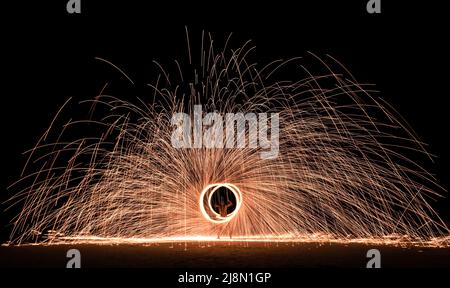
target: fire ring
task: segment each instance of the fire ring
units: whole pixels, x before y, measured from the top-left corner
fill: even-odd
[[[231,220],[238,212],[242,204],[242,194],[238,187],[233,184],[227,183],[216,183],[207,185],[202,191],[200,195],[199,202],[200,209],[204,217],[209,221],[216,224],[225,223]]]

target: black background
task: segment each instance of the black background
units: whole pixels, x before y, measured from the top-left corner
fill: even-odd
[[[382,1],[382,13],[378,15],[366,13],[366,1],[277,1],[265,4],[228,1],[222,3],[200,2],[196,4],[156,3],[151,1],[82,1],[82,13],[70,15],[66,12],[66,1],[21,1],[13,5],[2,5],[2,96],[1,100],[2,134],[2,173],[0,190],[2,202],[13,193],[6,188],[18,178],[26,159],[20,153],[32,147],[45,130],[62,104],[71,96],[76,101],[94,98],[106,83],[122,83],[128,89],[117,89],[113,95],[120,97],[143,97],[152,91],[145,86],[153,79],[156,70],[151,60],[157,60],[164,64],[187,56],[185,25],[197,52],[202,30],[210,33],[221,44],[232,31],[235,48],[250,39],[257,48],[253,56],[263,63],[276,59],[303,56],[308,51],[321,55],[328,53],[345,64],[360,82],[376,84],[382,98],[393,105],[417,133],[421,140],[429,144],[428,151],[437,156],[433,162],[419,160],[421,164],[435,174],[440,185],[448,189],[449,154],[447,97],[448,89],[449,46],[445,41],[448,36],[448,19],[445,8],[423,1],[417,4],[410,1],[397,1],[396,7],[389,1]],[[135,85],[129,85],[122,75],[95,57],[107,59],[125,71],[134,80]],[[9,230],[5,225],[14,212],[2,212],[0,230],[2,242]],[[445,219],[450,220],[448,198],[434,205]],[[76,104],[71,111],[78,113]]]

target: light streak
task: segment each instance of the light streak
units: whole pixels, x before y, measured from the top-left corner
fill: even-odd
[[[260,69],[247,61],[250,50],[248,43],[236,50],[227,49],[215,55],[212,45],[202,52],[202,66],[193,68],[192,75],[177,62],[177,68],[184,73],[179,83],[163,70],[165,81],[160,77],[152,87],[154,95],[136,104],[103,94],[91,102],[108,108],[109,115],[99,120],[76,121],[65,124],[55,143],[45,141],[56,127],[50,127],[35,148],[30,150],[29,172],[12,186],[19,191],[9,202],[24,207],[13,221],[12,244],[31,243],[43,244],[80,242],[109,243],[172,241],[225,241],[217,238],[217,224],[222,226],[224,235],[233,233],[233,238],[226,241],[358,242],[369,243],[426,243],[440,246],[448,242],[448,229],[429,203],[430,199],[439,198],[443,191],[432,175],[406,155],[428,155],[422,144],[391,109],[374,96],[372,86],[359,83],[334,58],[318,59],[323,72],[314,74],[298,63],[301,59],[273,62]],[[261,148],[223,149],[216,148],[178,149],[171,146],[171,116],[175,113],[192,113],[194,105],[201,104],[213,113],[280,113],[279,155],[274,159],[260,159]],[[236,209],[224,218],[211,208],[211,192],[218,184],[229,188],[236,198]],[[104,131],[100,136],[67,140],[71,127],[84,124],[98,124]],[[299,77],[292,74],[292,79],[276,80],[277,74],[286,66],[296,64]],[[203,204],[206,196],[209,208]]]

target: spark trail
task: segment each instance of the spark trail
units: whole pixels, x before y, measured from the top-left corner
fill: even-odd
[[[321,71],[313,73],[306,69],[301,58],[274,61],[261,68],[248,60],[253,49],[248,42],[237,50],[227,49],[215,54],[211,40],[209,46],[204,49],[198,65],[190,62],[196,57],[189,55],[189,63],[182,65],[176,62],[179,75],[171,78],[163,69],[155,84],[149,85],[153,92],[146,99],[130,102],[103,93],[91,101],[92,107],[102,107],[109,114],[99,120],[68,121],[54,141],[47,140],[56,127],[51,126],[33,149],[29,150],[29,167],[25,167],[26,174],[12,187],[18,191],[8,204],[24,207],[13,221],[12,243],[52,243],[70,241],[91,241],[110,242],[215,239],[218,227],[224,235],[233,234],[233,240],[305,241],[309,239],[321,241],[379,241],[387,243],[396,239],[438,243],[449,231],[430,205],[430,200],[441,197],[443,191],[428,172],[415,163],[410,155],[429,155],[398,114],[374,94],[373,86],[361,84],[338,62],[330,56],[320,58],[312,54],[307,55]],[[171,118],[176,112],[192,115],[194,105],[203,105],[204,112],[231,113],[278,113],[280,125],[278,157],[271,159],[261,159],[261,148],[174,148],[171,144],[172,131]],[[212,221],[205,216],[200,198],[205,188],[214,183],[227,183],[240,190],[239,210],[225,221]],[[83,137],[65,141],[73,126],[99,125],[103,132],[97,137]],[[247,127],[248,139],[258,137]]]

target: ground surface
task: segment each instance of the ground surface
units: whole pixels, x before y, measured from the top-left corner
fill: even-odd
[[[66,251],[72,248],[78,249],[81,254],[81,262],[83,267],[143,267],[166,268],[270,268],[293,267],[317,267],[322,268],[345,267],[365,267],[367,261],[366,252],[372,248],[380,249],[382,267],[450,267],[450,248],[425,248],[411,247],[407,248],[387,246],[372,246],[361,244],[269,243],[252,242],[248,243],[237,243],[221,242],[201,243],[163,243],[148,245],[134,245],[130,244],[110,245],[97,245],[91,244],[71,245],[0,247],[0,267],[65,267],[67,260]]]

